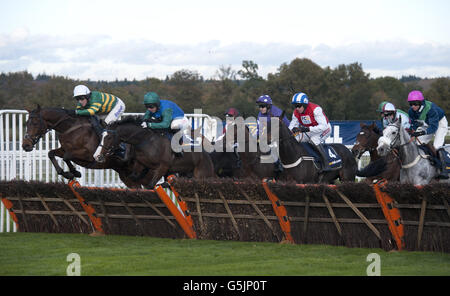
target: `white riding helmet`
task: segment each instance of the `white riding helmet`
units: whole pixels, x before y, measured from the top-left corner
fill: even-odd
[[[395,106],[391,103],[386,103],[383,107],[383,112],[391,112],[395,113],[396,111],[396,110]]]
[[[90,94],[91,93],[89,89],[89,88],[84,85],[78,85],[74,87],[73,95],[74,97],[81,96],[85,96]]]

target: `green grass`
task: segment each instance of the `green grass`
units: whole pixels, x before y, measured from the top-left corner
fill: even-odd
[[[71,262],[67,262],[67,254],[78,253],[81,259],[81,275],[225,275],[229,276],[246,275],[267,275],[347,275],[364,276],[369,264],[366,260],[368,253],[378,253],[381,258],[381,275],[450,275],[450,254],[423,252],[386,252],[380,249],[369,249],[338,247],[319,245],[290,245],[286,244],[196,240],[180,240],[145,237],[115,236],[92,237],[82,234],[5,233],[0,235],[0,275],[66,275],[66,269]]]

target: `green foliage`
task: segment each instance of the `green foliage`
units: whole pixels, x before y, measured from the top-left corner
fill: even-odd
[[[404,76],[399,79],[392,77],[384,77],[372,79],[364,72],[361,63],[343,64],[333,68],[323,68],[307,58],[297,58],[288,63],[283,63],[275,73],[270,73],[266,80],[258,74],[259,66],[252,60],[243,60],[241,69],[236,71],[230,66],[221,66],[216,72],[215,78],[206,80],[197,72],[185,69],[180,70],[162,80],[155,78],[148,78],[138,81],[81,81],[59,76],[50,76],[44,73],[34,77],[28,72],[0,73],[0,109],[20,109],[33,108],[38,103],[44,106],[74,108],[75,102],[72,97],[73,87],[78,84],[85,84],[91,89],[113,94],[121,98],[126,103],[126,112],[144,112],[143,101],[144,94],[150,91],[158,93],[162,99],[174,100],[188,114],[199,108],[206,114],[221,117],[227,108],[236,107],[243,116],[256,116],[258,112],[254,101],[263,94],[271,95],[275,105],[286,111],[288,116],[292,115],[291,99],[294,93],[305,92],[311,100],[321,106],[330,120],[354,120],[363,119],[368,120],[379,119],[375,110],[380,102],[386,100],[392,102],[398,108],[407,111],[408,107],[406,100],[407,94],[414,89],[423,91],[426,98],[442,107],[446,113],[450,113],[450,78],[424,79],[413,76]]]

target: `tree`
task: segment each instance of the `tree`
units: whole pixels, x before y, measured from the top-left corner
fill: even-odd
[[[201,84],[203,79],[198,72],[184,69],[176,72],[171,76],[167,83],[170,87],[165,94],[169,96],[187,113],[193,113],[195,108],[200,108],[199,103],[201,101],[202,93]]]
[[[308,59],[302,59],[296,58],[289,64],[283,63],[278,70],[278,73],[268,75],[267,88],[268,92],[267,94],[271,96],[273,101],[281,108],[290,112],[292,112],[291,99],[294,94],[298,92],[304,92],[312,99],[317,98],[320,104],[320,91],[324,77],[324,70],[318,65]]]
[[[262,80],[262,77],[258,75],[257,71],[258,69],[258,65],[252,61],[244,60],[242,63],[243,70],[240,70],[236,73],[240,76],[245,80]]]
[[[426,99],[431,101],[436,104],[443,109],[446,114],[450,114],[450,78],[439,78],[431,84],[431,88],[423,93]]]
[[[378,90],[378,98],[372,97],[371,101],[372,105],[377,105],[383,101],[388,101],[394,104],[398,108],[406,111],[409,107],[406,101],[407,94],[408,94],[404,83],[397,79],[393,77],[380,77],[382,78],[377,78],[371,81],[374,88]]]

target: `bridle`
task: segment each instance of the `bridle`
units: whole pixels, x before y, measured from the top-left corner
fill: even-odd
[[[42,136],[48,132],[50,130],[49,129],[46,124],[41,115],[39,111],[38,115],[31,113],[27,123],[33,119],[34,118],[38,118],[39,120],[39,129],[37,134],[32,136],[28,134],[28,128],[24,138],[25,139],[27,139],[31,141],[33,146],[38,143]]]
[[[394,124],[390,124],[387,126],[393,126],[397,128],[398,132],[393,141],[391,141],[390,148],[390,150],[394,152],[394,155],[398,158],[403,169],[408,169],[416,165],[422,157],[420,154],[411,162],[407,164],[403,164],[403,163],[399,154],[401,148],[412,143],[412,138],[404,143],[403,144],[400,141],[401,126],[399,127],[398,127]],[[398,142],[400,142],[398,145],[394,145]]]
[[[105,145],[100,143],[101,144],[98,146],[104,147],[102,148],[104,152],[104,156],[108,157],[114,154],[115,150],[116,150],[118,145],[116,145],[113,141],[113,145],[108,146],[110,147],[105,147]],[[111,134],[116,138],[118,135],[117,131],[115,130],[107,130],[107,135]]]
[[[120,142],[124,142],[126,143],[131,139],[135,137],[138,134],[146,130],[136,130],[138,131],[132,133],[123,140],[116,141],[117,136],[118,138],[118,134],[117,130],[113,129],[106,129],[107,135],[111,135],[115,138],[112,145],[110,145],[107,148],[104,144],[100,143],[99,146],[104,148],[102,148],[104,152],[104,156],[108,157],[114,154],[120,143]]]
[[[33,119],[34,118],[38,118],[39,120],[39,129],[37,134],[32,136],[28,134],[28,129],[23,139],[27,139],[31,141],[33,146],[37,144],[43,135],[45,135],[49,130],[53,129],[64,121],[70,118],[72,118],[71,117],[67,115],[63,117],[54,124],[52,125],[47,124],[47,123],[42,117],[41,112],[36,113],[30,113],[29,119],[28,119],[27,123]]]
[[[367,151],[367,152],[371,153],[377,150],[377,146],[376,145],[373,147],[369,147],[367,144],[363,146],[363,145],[360,144],[360,141],[357,140],[354,146],[359,145],[365,149],[361,151],[363,152],[359,152],[362,150],[357,151],[360,153],[360,156]],[[377,134],[375,131],[368,128],[367,129],[370,133],[367,137],[365,134],[365,138],[368,139],[367,143],[368,141],[369,143],[371,135]],[[358,159],[360,158],[359,156]]]

